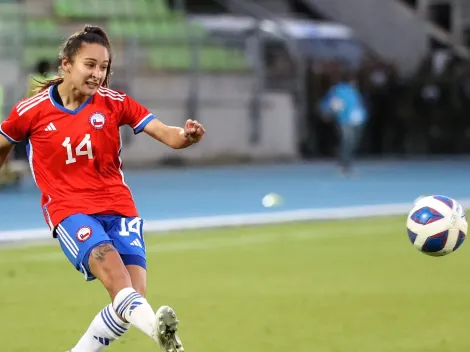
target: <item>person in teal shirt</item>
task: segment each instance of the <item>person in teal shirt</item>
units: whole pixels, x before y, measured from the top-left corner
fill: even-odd
[[[320,105],[320,111],[325,118],[333,118],[338,126],[340,136],[339,157],[339,162],[342,174],[347,174],[351,173],[354,156],[362,134],[362,130],[367,120],[368,114],[360,92],[352,80],[344,78],[333,85],[327,93],[321,100]]]

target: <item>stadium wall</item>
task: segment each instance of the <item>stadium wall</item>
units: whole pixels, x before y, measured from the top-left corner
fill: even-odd
[[[295,159],[299,157],[297,147],[297,128],[294,110],[290,97],[285,94],[263,94],[260,123],[261,137],[259,143],[251,143],[250,137],[254,127],[248,100],[243,104],[213,104],[202,101],[197,119],[203,123],[208,133],[203,143],[186,150],[173,150],[161,144],[156,144],[150,137],[143,135],[136,138],[129,138],[128,143],[124,147],[121,155],[125,165],[150,164],[169,159],[178,159],[187,164],[205,162],[213,160]],[[182,126],[187,117],[185,108],[183,104],[172,106],[159,105],[157,103],[152,110],[156,116],[168,125]]]

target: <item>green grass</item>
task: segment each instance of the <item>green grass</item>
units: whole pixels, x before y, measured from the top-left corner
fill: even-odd
[[[188,352],[253,352],[258,351],[281,352],[453,352],[470,350],[468,323],[470,315],[470,285],[467,275],[470,260],[466,243],[456,253],[440,258],[429,257],[416,251],[407,239],[404,217],[399,218],[307,223],[183,232],[169,236],[148,236],[149,286],[148,298],[155,310],[163,303],[175,307],[181,321],[180,334]],[[96,313],[108,303],[108,296],[98,282],[86,283],[65,259],[56,246],[47,247],[6,249],[0,251],[0,299],[2,351],[9,352],[32,351],[63,352],[77,341]],[[108,351],[158,351],[155,345],[142,333],[133,328],[122,338],[111,346]]]

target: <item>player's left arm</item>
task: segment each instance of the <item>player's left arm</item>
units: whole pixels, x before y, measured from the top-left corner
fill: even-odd
[[[156,119],[152,119],[144,128],[143,131],[155,139],[174,149],[181,149],[186,148],[195,143],[197,143],[203,139],[205,133],[205,129],[198,121],[190,120],[186,121],[184,128],[169,126]]]
[[[123,97],[122,110],[120,125],[126,124],[131,126],[136,134],[143,132],[172,148],[177,149],[181,149],[186,148],[202,140],[205,133],[204,127],[197,121],[191,120],[187,120],[183,128],[171,126],[169,126],[160,121],[143,106],[128,96]]]

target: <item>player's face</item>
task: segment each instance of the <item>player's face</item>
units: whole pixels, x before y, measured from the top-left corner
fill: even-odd
[[[102,84],[106,78],[107,69],[109,65],[109,54],[108,49],[101,45],[97,44],[90,44],[84,43],[76,55],[72,64],[70,72],[71,78],[74,88],[78,90],[85,96],[90,96],[94,94]]]

